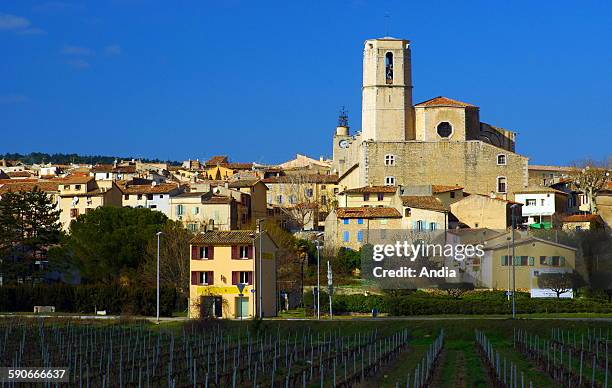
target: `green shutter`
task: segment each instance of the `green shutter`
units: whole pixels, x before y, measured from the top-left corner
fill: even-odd
[[[534,266],[534,257],[529,257],[528,260],[528,265],[530,266]]]
[[[501,256],[501,266],[505,266],[507,265],[506,262],[507,264],[506,258],[507,260],[507,256]]]

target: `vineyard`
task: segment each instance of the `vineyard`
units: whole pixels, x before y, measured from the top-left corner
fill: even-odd
[[[389,387],[609,387],[609,324],[544,320],[539,321],[473,320],[326,322],[289,322],[285,321],[182,323],[158,326],[142,323],[103,324],[68,321],[0,320],[0,367],[67,367],[71,386],[88,387]],[[0,382],[0,387],[13,387],[21,383]]]

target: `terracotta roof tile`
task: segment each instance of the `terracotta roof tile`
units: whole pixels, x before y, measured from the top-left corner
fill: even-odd
[[[336,213],[338,218],[401,218],[401,214],[397,209],[389,207],[344,207],[336,209]]]
[[[212,157],[207,161],[204,163],[208,166],[210,166],[225,163],[229,162],[228,161],[228,157],[226,156],[221,156],[223,155],[219,156],[214,156]]]
[[[165,184],[149,185],[118,185],[121,191],[125,194],[149,194],[168,193],[178,189],[178,185],[173,183],[163,183]]]
[[[0,184],[0,193],[13,192],[26,191],[30,191],[37,187],[42,191],[49,192],[58,192],[58,183],[50,182],[17,182],[15,183]]]
[[[33,174],[27,171],[14,171],[12,172],[7,172],[6,174],[11,178],[25,178],[32,177],[33,175]]]
[[[251,187],[257,184],[260,180],[261,179],[240,179],[228,183],[229,188],[236,188]]]
[[[457,190],[461,190],[464,188],[459,186],[438,185],[432,185],[432,192],[435,193],[443,193]]]
[[[362,187],[350,189],[345,190],[344,193],[350,194],[365,193],[394,193],[398,190],[396,186],[365,186],[363,187]]]
[[[263,179],[262,182],[267,183],[328,183],[332,184],[337,183],[338,175],[312,174],[305,175],[289,175],[277,177],[272,177]]]
[[[578,214],[574,215],[571,215],[564,218],[563,217],[563,222],[595,222],[603,224],[603,221],[600,215],[594,214]]]
[[[190,242],[191,244],[204,245],[225,245],[248,244],[252,244],[256,235],[254,231],[246,230],[237,230],[233,231],[210,231],[198,233]]]
[[[528,187],[521,190],[519,190],[515,191],[515,194],[519,194],[538,193],[555,193],[564,195],[568,194],[564,192],[559,190],[554,189],[550,187],[532,186],[533,187]]]
[[[467,103],[441,96],[439,96],[415,105],[417,107],[428,107],[441,106],[462,107],[464,108],[469,107],[475,107],[477,106]]]
[[[447,211],[444,205],[440,200],[433,196],[401,196],[403,206],[416,208],[443,212]]]

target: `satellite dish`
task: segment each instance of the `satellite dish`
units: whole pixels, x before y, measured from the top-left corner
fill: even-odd
[[[74,198],[73,196],[72,205],[73,206],[74,206],[79,202],[79,198],[75,196]]]

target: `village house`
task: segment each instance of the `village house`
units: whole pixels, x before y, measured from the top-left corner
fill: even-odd
[[[533,228],[544,229],[552,228],[554,224],[559,218],[567,213],[568,207],[568,193],[548,187],[529,187],[515,192],[515,201],[522,204],[521,223],[529,226]]]
[[[488,196],[477,194],[472,194],[450,205],[450,210],[454,217],[456,217],[461,224],[470,228],[487,228],[499,230],[505,230],[512,225],[512,205],[518,205],[514,210],[517,224],[520,222],[522,204],[512,201],[499,198],[492,194]]]
[[[575,231],[583,231],[599,229],[605,227],[605,223],[601,216],[597,214],[576,214],[567,216],[561,219],[562,229],[566,230]]]
[[[197,318],[205,315],[210,317],[247,319],[258,316],[269,317],[275,316],[277,311],[276,296],[276,254],[278,247],[265,231],[260,234],[250,230],[238,230],[234,231],[210,231],[198,234],[190,241],[190,295],[189,318]]]
[[[68,230],[72,220],[76,219],[81,214],[85,214],[94,209],[101,206],[111,206],[122,207],[122,193],[114,181],[96,181],[92,176],[78,175],[73,175],[65,178],[59,178],[53,181],[58,183],[59,191],[59,195],[60,221],[64,230]]]
[[[170,218],[170,198],[179,194],[182,192],[182,188],[176,183],[163,183],[159,184],[154,181],[144,181],[144,184],[138,184],[138,179],[126,182],[122,181],[118,182],[118,186],[122,193],[122,205],[136,208],[140,207],[160,211]]]

